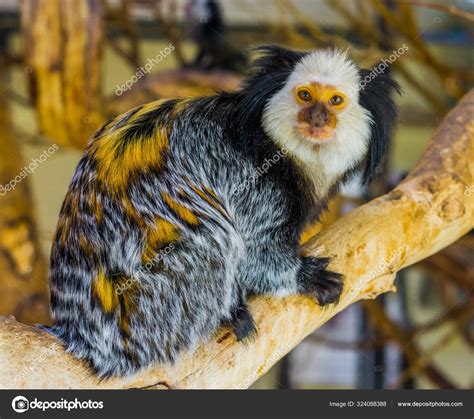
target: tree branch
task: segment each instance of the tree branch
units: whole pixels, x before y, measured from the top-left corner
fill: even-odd
[[[435,253],[458,239],[473,227],[474,208],[474,89],[449,113],[435,133],[421,160],[410,176],[391,192],[354,210],[324,230],[305,246],[305,254],[332,256],[330,268],[345,275],[345,289],[338,304],[323,308],[317,306],[313,300],[298,296],[282,299],[258,296],[249,303],[258,328],[258,338],[246,344],[238,343],[229,329],[222,328],[212,339],[201,344],[193,354],[184,354],[175,365],[156,365],[135,376],[99,382],[82,364],[64,351],[53,337],[31,326],[20,324],[12,318],[3,318],[0,322],[0,384],[6,388],[246,388],[309,334],[347,306],[359,300],[374,298],[381,293],[394,290],[393,280],[397,271]]]

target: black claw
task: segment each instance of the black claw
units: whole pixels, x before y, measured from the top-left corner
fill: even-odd
[[[239,299],[237,304],[233,312],[232,317],[229,323],[232,326],[237,339],[240,342],[247,339],[251,340],[255,337],[257,333],[257,329],[253,318],[246,302],[246,297],[240,291]]]
[[[256,337],[257,331],[253,318],[249,311],[247,307],[246,307],[245,311],[241,312],[234,320],[232,324],[237,340],[240,342],[246,339],[252,339]]]
[[[303,264],[300,270],[298,278],[299,282],[299,286],[302,293],[312,295],[315,297],[319,305],[323,306],[329,304],[337,302],[343,290],[343,276],[337,273],[325,270],[329,263],[329,258],[304,257],[303,260]]]
[[[342,275],[329,271],[322,271],[318,279],[318,285],[315,291],[315,296],[317,300],[319,305],[323,306],[329,304],[334,303],[338,301],[343,289],[343,279]]]

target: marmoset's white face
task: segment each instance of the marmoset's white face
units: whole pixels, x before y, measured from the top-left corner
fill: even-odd
[[[286,147],[312,170],[323,167],[331,179],[359,162],[365,154],[368,148],[371,121],[369,112],[358,103],[359,95],[359,73],[355,64],[348,58],[346,53],[336,50],[320,50],[305,56],[296,66],[283,88],[268,101],[263,116],[263,125],[266,132],[279,144]]]

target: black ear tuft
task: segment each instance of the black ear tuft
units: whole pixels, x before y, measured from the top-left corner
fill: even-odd
[[[359,73],[361,81],[359,95],[359,103],[370,112],[373,121],[367,159],[363,174],[364,183],[369,183],[380,174],[389,151],[393,131],[398,115],[398,110],[393,97],[395,93],[401,93],[400,86],[392,78],[386,65],[382,71],[382,63],[370,69],[361,69]]]
[[[294,51],[275,45],[259,46],[254,50],[260,54],[253,62],[249,73],[247,79],[241,92],[241,98],[237,120],[238,126],[243,127],[258,126],[260,123],[260,118],[267,101],[283,87],[296,65],[306,53]]]
[[[260,45],[253,50],[260,54],[253,62],[251,75],[264,75],[272,72],[289,71],[291,72],[296,64],[307,54],[305,53],[292,50],[276,45]]]

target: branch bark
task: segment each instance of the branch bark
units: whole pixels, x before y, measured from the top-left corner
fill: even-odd
[[[257,296],[250,304],[258,329],[258,336],[252,343],[238,344],[229,329],[223,328],[211,339],[204,343],[192,354],[184,354],[175,365],[156,365],[135,376],[99,382],[81,363],[65,352],[53,337],[31,326],[20,324],[11,317],[0,320],[0,383],[3,387],[28,388],[246,388],[310,333],[346,307],[360,299],[371,299],[382,293],[394,290],[393,280],[397,271],[431,255],[455,241],[470,230],[474,223],[474,94],[472,89],[447,116],[435,133],[420,162],[407,179],[391,192],[356,209],[337,221],[307,243],[304,250],[308,254],[332,256],[330,268],[345,275],[345,289],[338,304],[323,308],[316,305],[311,299],[298,296],[282,299]]]

